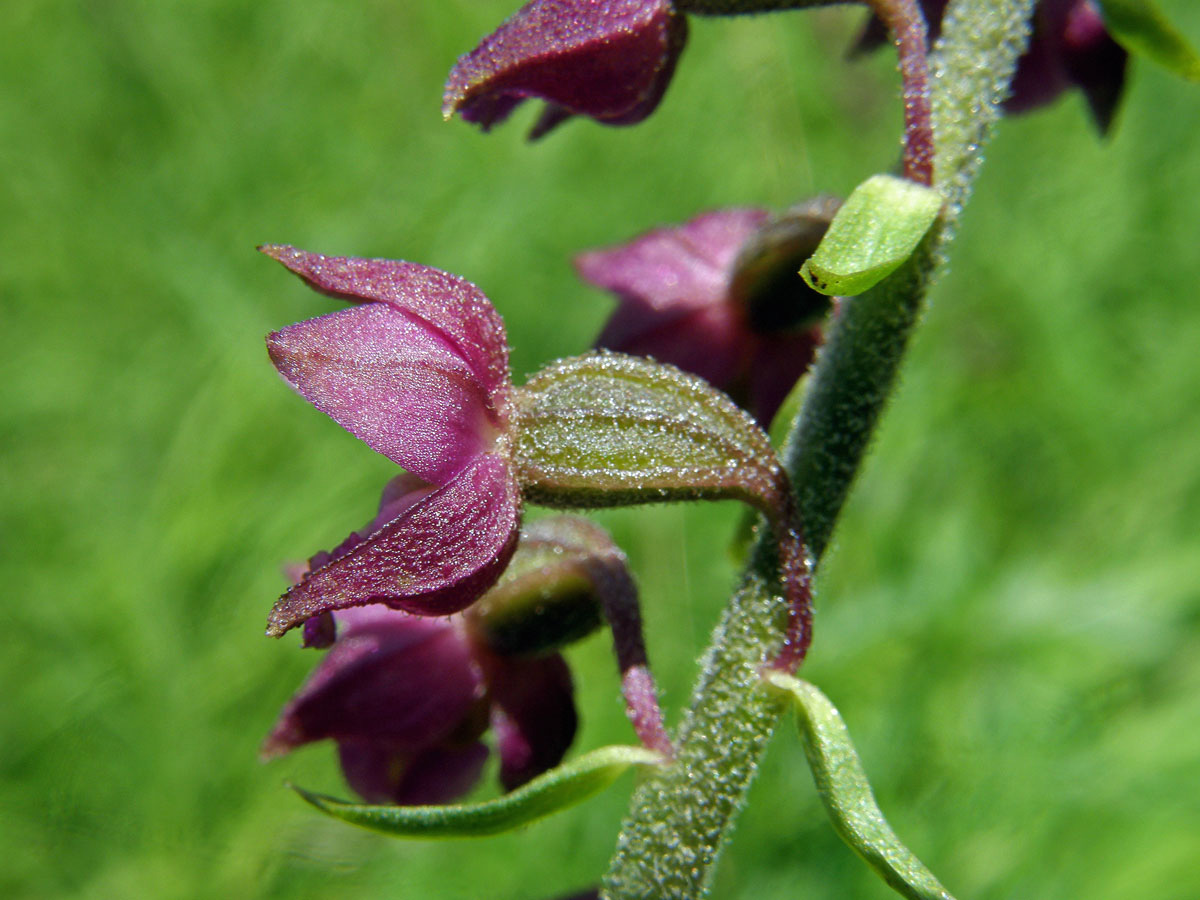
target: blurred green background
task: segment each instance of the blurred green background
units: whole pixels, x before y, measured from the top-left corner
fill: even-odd
[[[330,747],[320,744],[263,767],[256,745],[317,657],[261,636],[283,563],[331,546],[366,519],[392,466],[289,392],[268,365],[261,338],[269,329],[334,308],[253,249],[268,240],[326,252],[406,258],[450,269],[480,284],[507,319],[517,377],[589,345],[612,302],[574,279],[569,255],[725,204],[783,205],[818,191],[845,192],[895,159],[900,113],[892,58],[844,61],[859,9],[693,23],[691,43],[661,110],[634,130],[573,122],[535,146],[523,141],[533,108],[489,136],[439,118],[440,85],[454,60],[513,9],[514,0],[193,0],[9,1],[0,65],[0,580],[5,594],[0,715],[0,895],[9,898],[548,898],[594,883],[606,864],[631,784],[628,776],[600,798],[513,836],[462,843],[401,843],[322,818],[281,786],[284,779],[345,795]],[[1000,127],[957,243],[821,578],[816,643],[806,671],[843,709],[892,824],[960,898],[1200,897],[1200,313],[1200,91],[1136,62],[1113,137],[1096,139],[1078,96]],[[737,568],[726,551],[740,511],[722,506],[620,511],[601,517],[627,549],[643,589],[650,649],[674,719]],[[791,727],[776,737],[717,881],[717,898],[887,898],[890,892],[841,845],[823,818]],[[630,739],[603,635],[572,650],[583,721],[579,749]],[[1200,41],[1200,7],[1178,0],[1165,6]]]

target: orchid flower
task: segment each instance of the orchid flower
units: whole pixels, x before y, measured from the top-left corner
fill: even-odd
[[[539,138],[571,115],[586,115],[609,125],[625,125],[640,122],[656,108],[666,89],[687,38],[686,19],[666,0],[614,0],[598,3],[591,0],[533,0],[504,22],[474,50],[459,59],[446,84],[442,113],[448,118],[455,113],[486,129],[505,120],[520,103],[533,96],[548,102],[530,137]]]
[[[441,615],[461,610],[498,578],[514,549],[520,515],[519,492],[506,456],[510,384],[504,328],[492,305],[473,285],[444,272],[410,263],[321,256],[278,245],[262,248],[319,291],[355,303],[349,308],[281,329],[268,337],[269,356],[290,385],[347,430],[405,469],[410,477],[367,534],[342,547],[290,589],[273,609],[267,633],[277,635],[323,611],[379,602],[420,615]]]
[[[768,425],[796,381],[809,368],[821,339],[820,320],[830,304],[803,283],[797,273],[801,262],[815,250],[838,204],[830,198],[821,198],[773,220],[766,210],[748,208],[721,210],[701,215],[680,226],[652,230],[627,244],[580,254],[574,264],[585,281],[615,293],[620,303],[595,343],[599,346],[671,363],[706,379],[752,413],[761,424]]]

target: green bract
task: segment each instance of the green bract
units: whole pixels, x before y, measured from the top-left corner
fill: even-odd
[[[941,195],[937,191],[906,179],[888,175],[875,175],[859,185],[838,211],[817,250],[801,267],[800,274],[812,289],[828,295],[850,296],[862,293],[884,279],[909,258],[938,216],[942,203]]]
[[[1098,0],[1105,23],[1112,36],[1129,52],[1147,57],[1176,74],[1190,81],[1200,81],[1200,58],[1187,40],[1170,22],[1154,0]]]
[[[911,900],[954,900],[919,859],[901,843],[879,809],[864,770],[840,714],[824,694],[812,684],[776,671],[766,676],[768,683],[790,695],[795,701],[799,726],[805,750],[819,794],[837,832],[892,888]]]
[[[556,507],[595,507],[690,499],[738,499],[757,507],[776,522],[788,491],[787,480],[766,434],[745,412],[704,380],[667,365],[617,353],[600,352],[560,361],[535,374],[513,397],[517,418],[515,464],[524,496],[530,501]]]
[[[476,804],[437,806],[387,806],[352,804],[292,786],[309,803],[335,818],[400,837],[432,838],[482,837],[509,831],[576,804],[606,788],[631,766],[657,764],[662,760],[659,754],[641,747],[627,746],[609,746],[594,751],[545,773],[510,793],[496,799]]]

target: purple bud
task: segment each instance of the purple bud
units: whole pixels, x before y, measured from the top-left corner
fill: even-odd
[[[448,117],[456,113],[486,129],[504,120],[524,100],[534,96],[548,103],[530,138],[540,137],[571,115],[586,115],[610,125],[631,125],[647,117],[659,104],[687,38],[686,19],[666,0],[533,0],[504,22],[474,50],[459,59],[446,84],[442,113]]]

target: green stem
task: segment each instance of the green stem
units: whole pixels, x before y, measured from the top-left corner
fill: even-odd
[[[910,262],[871,291],[842,304],[819,360],[786,454],[814,559],[821,556],[888,396],[927,288],[977,173],[984,145],[1026,39],[1034,0],[957,0],[949,7],[931,67],[934,74],[933,108],[937,148],[934,183],[947,199],[945,215]],[[604,896],[612,900],[691,900],[707,894],[721,848],[731,831],[762,753],[786,704],[762,686],[761,667],[779,649],[788,608],[777,588],[776,562],[767,541],[759,540],[744,577],[714,635],[678,735],[676,760],[637,787],[604,884]]]

